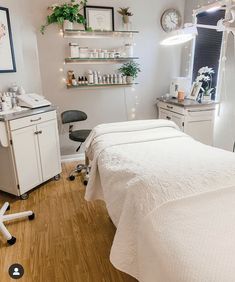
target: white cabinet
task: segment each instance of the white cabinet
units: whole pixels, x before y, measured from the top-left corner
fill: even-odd
[[[61,164],[58,131],[56,112],[56,110],[12,120],[6,122],[6,126],[9,140],[9,146],[4,148],[0,146],[0,157],[1,161],[0,168],[0,190],[19,196],[26,193],[35,187],[61,173]],[[4,164],[8,166],[8,176],[1,175],[1,168]],[[11,185],[15,183],[14,188]],[[15,178],[13,182],[11,178]]]
[[[161,101],[157,103],[158,109],[159,119],[166,119],[171,120],[177,124],[182,131],[191,136],[195,139],[205,144],[209,145],[213,145],[214,116],[215,115],[216,103],[209,104],[188,105],[181,105],[179,106],[165,102]]]
[[[18,184],[23,195],[25,193],[34,187],[42,183],[42,179],[40,159],[40,154],[37,137],[35,133],[36,131],[36,126],[32,126],[20,129],[19,129],[12,132],[12,140],[14,156],[15,160],[16,170],[18,178]]]
[[[59,142],[57,126],[57,122],[56,120],[52,120],[38,125],[37,128],[38,136],[37,134],[38,139],[38,143],[40,150],[40,160],[41,162],[42,178],[44,182],[57,174],[61,171],[61,166],[60,153]]]

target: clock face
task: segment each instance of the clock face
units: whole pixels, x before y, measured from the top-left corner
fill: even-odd
[[[167,9],[163,14],[161,18],[161,23],[162,27],[165,32],[170,32],[176,30],[180,28],[182,23],[182,19],[179,11],[175,9]]]

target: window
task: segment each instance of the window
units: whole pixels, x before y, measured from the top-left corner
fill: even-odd
[[[213,82],[212,86],[214,89],[212,96],[213,101],[216,96],[216,91],[219,66],[223,36],[223,32],[219,32],[215,30],[211,29],[202,28],[198,28],[198,35],[196,38],[194,55],[193,70],[193,75],[192,77],[193,81],[196,79],[199,68],[207,66],[213,68],[215,72],[213,76]],[[220,10],[213,12],[204,12],[197,15],[197,24],[212,25],[216,26],[219,20],[225,17],[225,10]]]

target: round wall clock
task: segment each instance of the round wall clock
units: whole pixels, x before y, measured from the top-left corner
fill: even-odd
[[[170,32],[176,30],[180,28],[182,24],[182,19],[181,15],[179,11],[175,9],[167,9],[163,14],[161,18],[161,25],[162,27],[165,32]]]

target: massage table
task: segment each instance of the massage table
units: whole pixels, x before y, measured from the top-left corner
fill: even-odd
[[[116,268],[144,282],[235,282],[235,154],[205,145],[182,133],[173,122],[164,120],[146,120],[119,123],[105,124],[95,127],[86,141],[86,157],[91,161],[91,171],[85,197],[87,201],[103,200],[106,204],[109,215],[117,228],[110,254],[110,260]]]

